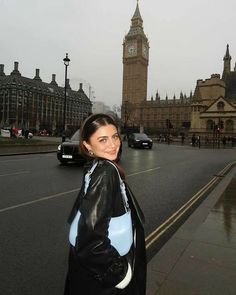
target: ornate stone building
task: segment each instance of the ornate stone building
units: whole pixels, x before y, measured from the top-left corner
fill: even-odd
[[[191,93],[189,98],[181,93],[178,99],[174,96],[173,99],[169,99],[161,100],[157,91],[155,99],[147,99],[147,90],[149,54],[149,42],[143,30],[143,21],[139,9],[138,2],[136,8],[136,9],[131,21],[130,29],[123,42],[123,81],[122,104],[121,112],[122,120],[125,128],[129,127],[156,133],[169,132],[171,127],[172,131],[182,132],[188,129],[190,125],[191,103]]]
[[[0,64],[0,127],[8,127],[13,126],[20,128],[27,128],[33,131],[37,131],[42,129],[46,129],[54,133],[59,133],[63,130],[64,102],[65,95],[64,91],[64,87],[59,87],[56,81],[56,75],[52,74],[52,81],[48,83],[43,82],[40,77],[40,70],[36,68],[36,73],[34,79],[23,77],[18,69],[18,62],[14,62],[14,69],[9,76],[4,73],[4,65]],[[66,117],[65,117],[66,125],[73,130],[79,127],[83,119],[91,113],[92,103],[84,92],[81,83],[78,92],[71,89],[68,78],[67,83]]]
[[[231,71],[231,57],[229,53],[229,46],[227,44],[226,53],[223,59],[224,63],[222,77],[221,79],[220,74],[212,74],[210,79],[202,80],[198,80],[195,90],[193,98],[191,118],[191,132],[212,137],[220,134],[231,137],[236,135],[236,67],[234,67],[234,71]]]

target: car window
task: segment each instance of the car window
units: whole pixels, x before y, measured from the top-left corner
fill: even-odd
[[[78,129],[73,135],[71,138],[71,141],[79,141],[80,134],[80,130]]]
[[[141,139],[139,140],[143,139],[147,139],[148,137],[146,134],[142,133],[138,134],[135,134],[135,138],[137,139]]]

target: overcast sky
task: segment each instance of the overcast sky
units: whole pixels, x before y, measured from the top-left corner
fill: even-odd
[[[40,75],[43,81],[50,82],[52,73],[56,73],[56,80],[60,86],[64,86],[64,68],[63,59],[67,51],[71,60],[68,70],[68,77],[74,90],[79,89],[79,83],[83,82],[88,92],[89,83],[94,91],[95,100],[102,101],[111,106],[115,104],[121,104],[122,90],[122,45],[124,37],[128,32],[137,1],[132,0],[0,0],[0,28],[1,32],[0,63],[5,65],[5,73],[9,74],[13,68],[14,61],[18,61],[21,74],[26,77],[34,77],[36,68],[40,68]],[[188,95],[190,91],[194,91],[197,79],[208,79],[212,73],[222,73],[223,65],[223,59],[226,49],[226,44],[229,43],[232,59],[231,64],[233,69],[236,58],[236,40],[235,36],[236,18],[236,0],[171,0],[167,1],[149,0],[139,0],[139,7],[143,19],[144,31],[149,39],[150,47],[148,78],[148,98],[158,90],[163,100],[167,93],[170,99],[174,94],[178,97],[181,90]]]

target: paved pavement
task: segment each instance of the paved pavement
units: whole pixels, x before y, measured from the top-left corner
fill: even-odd
[[[147,295],[231,295],[236,295],[236,167],[234,167],[221,181],[209,195],[172,237],[153,258],[148,265]]]

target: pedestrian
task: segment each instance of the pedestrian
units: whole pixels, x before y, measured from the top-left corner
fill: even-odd
[[[27,128],[24,133],[25,139],[28,139],[29,137],[29,130]]]
[[[82,186],[69,217],[70,231],[69,237],[70,243],[69,264],[64,293],[64,295],[117,295],[121,294],[126,295],[145,295],[146,283],[146,263],[145,240],[143,225],[144,221],[143,214],[133,194],[125,181],[124,173],[121,167],[117,164],[116,160],[120,149],[121,141],[115,121],[110,116],[103,114],[96,114],[90,116],[85,120],[81,129],[80,138],[80,151],[89,161],[85,166]],[[116,243],[115,238],[116,234],[111,227],[111,222],[117,222],[119,230],[124,227],[128,237],[127,240],[117,236],[119,242]],[[126,230],[127,221],[123,227],[119,220],[128,213],[131,217],[130,224],[131,231]]]
[[[226,137],[224,135],[222,139],[223,146],[225,149],[226,143]]]
[[[198,138],[197,139],[198,147],[201,148],[201,139],[200,135],[196,137]]]
[[[192,139],[192,146],[195,147],[196,141],[197,140],[195,134],[193,134],[192,137],[191,141]]]

